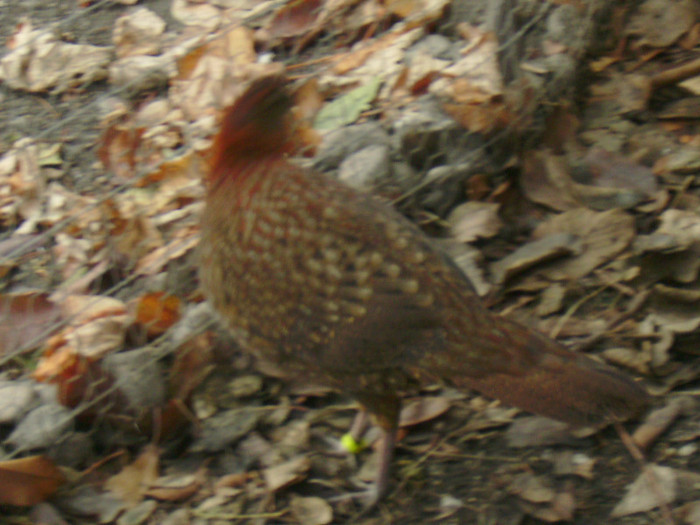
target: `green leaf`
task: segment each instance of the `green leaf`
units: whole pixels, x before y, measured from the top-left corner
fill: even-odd
[[[336,129],[345,125],[355,122],[363,111],[367,109],[369,105],[377,95],[380,86],[382,82],[379,77],[375,77],[364,85],[356,88],[328,103],[320,110],[316,117],[314,124],[315,129],[324,131]]]

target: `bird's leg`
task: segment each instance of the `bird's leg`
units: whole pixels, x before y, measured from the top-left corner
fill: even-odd
[[[378,469],[371,499],[370,497],[369,505],[372,506],[382,498],[387,492],[389,485],[389,478],[391,469],[391,465],[394,453],[397,430],[396,426],[389,429],[382,428],[382,436],[377,453],[378,453]]]
[[[353,439],[359,442],[363,437],[369,427],[369,416],[366,410],[363,407],[358,411],[349,431],[349,432]]]
[[[369,425],[369,415],[371,414],[381,432],[381,436],[376,453],[378,461],[377,471],[373,485],[368,490],[335,498],[336,500],[350,498],[363,500],[363,514],[372,509],[386,494],[389,487],[391,467],[395,446],[401,402],[401,398],[391,395],[369,395],[363,393],[355,396],[360,402],[364,408],[357,415],[350,430],[343,438],[343,444],[347,450],[354,452],[348,446],[348,441],[355,443],[361,440]]]
[[[373,507],[388,491],[391,467],[395,446],[401,402],[399,397],[389,395],[373,398],[372,403],[362,402],[371,411],[381,431],[382,435],[377,452],[378,456],[378,468],[374,486],[371,490],[370,498],[367,503],[368,507]]]

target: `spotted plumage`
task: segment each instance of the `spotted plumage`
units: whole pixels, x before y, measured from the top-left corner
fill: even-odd
[[[335,388],[358,399],[377,418],[392,446],[402,394],[424,384],[445,382],[461,388],[473,389],[528,410],[577,424],[628,418],[648,402],[645,392],[625,376],[586,357],[574,354],[540,333],[496,315],[484,308],[461,272],[444,256],[419,229],[380,200],[350,188],[331,177],[302,168],[286,159],[288,139],[287,110],[291,101],[281,78],[267,78],[253,84],[227,113],[215,144],[202,227],[200,280],[211,302],[242,345],[287,376]]]

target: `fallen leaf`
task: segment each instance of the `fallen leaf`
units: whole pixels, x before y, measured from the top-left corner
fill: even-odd
[[[646,466],[636,480],[628,487],[627,492],[611,513],[611,517],[619,517],[651,510],[662,505],[666,505],[673,502],[676,497],[676,475],[673,468],[650,464]]]
[[[26,293],[8,294],[0,295],[0,357],[10,352],[18,352],[30,350],[44,343],[40,337],[48,337],[52,327],[56,330],[59,325],[57,324],[61,317],[59,308],[49,300],[47,294],[36,292],[24,292]]]
[[[107,66],[111,59],[111,48],[82,44],[72,44],[58,40],[54,32],[43,29],[34,30],[30,22],[26,20],[19,24],[16,33],[11,37],[13,49],[0,60],[0,79],[12,88],[35,92],[50,90],[55,94],[64,92],[70,88],[79,86],[103,79],[107,76]]]
[[[263,471],[263,477],[269,491],[274,492],[299,482],[306,478],[311,467],[311,460],[305,455],[301,455],[284,463],[268,468]]]
[[[556,492],[546,484],[544,478],[531,473],[523,473],[515,476],[507,490],[511,493],[527,501],[535,503],[543,503],[550,502],[556,497]]]
[[[154,275],[159,273],[163,268],[167,264],[171,261],[179,258],[194,249],[197,245],[199,241],[198,236],[198,227],[186,227],[174,232],[172,236],[172,240],[164,246],[153,251],[141,259],[138,263],[135,272],[141,275]]]
[[[206,418],[201,424],[198,439],[191,445],[190,450],[194,452],[218,452],[229,446],[248,434],[254,429],[264,414],[254,407],[245,407],[226,410]]]
[[[507,256],[491,265],[491,272],[496,283],[501,284],[517,274],[539,264],[568,255],[572,255],[580,251],[580,244],[577,237],[570,233],[553,233],[534,241],[524,244]]]
[[[555,452],[553,460],[554,466],[554,473],[559,476],[575,475],[588,480],[594,479],[594,467],[597,462],[597,460],[590,457],[583,453],[570,450],[563,450],[565,451]]]
[[[159,458],[159,453],[158,448],[152,445],[147,445],[134,462],[124,467],[121,472],[109,478],[105,483],[105,488],[122,500],[131,505],[135,505],[141,501],[148,490],[158,478]]]
[[[0,503],[7,505],[26,506],[33,506],[43,501],[54,493],[65,481],[65,477],[50,459],[43,456],[32,456],[24,458],[0,462]]]
[[[71,295],[63,298],[60,308],[67,325],[47,343],[47,355],[55,351],[61,346],[67,345],[80,354],[91,357],[102,356],[119,348],[123,345],[129,315],[125,304],[117,299],[105,296]]]
[[[420,424],[434,419],[440,416],[449,410],[450,406],[449,400],[444,397],[426,396],[405,401],[402,407],[399,424],[401,428]]]
[[[620,209],[615,209],[603,212],[596,212],[583,208],[578,208],[555,216],[539,225],[532,234],[535,239],[540,239],[556,233],[566,233],[577,236],[580,241],[581,250],[579,254],[559,261],[542,270],[543,274],[554,280],[572,280],[581,278],[597,267],[610,260],[628,247],[634,238],[635,234],[634,217]]]
[[[139,152],[142,144],[142,137],[145,131],[144,127],[138,127],[128,120],[122,120],[111,125],[104,133],[99,147],[97,151],[97,155],[105,169],[113,173],[119,180],[126,181],[134,178],[137,174],[137,167],[144,163],[143,155]]]
[[[649,46],[661,48],[666,48],[670,46],[692,27],[696,19],[696,4],[691,0],[681,0],[670,4],[662,0],[646,0],[631,13],[631,17],[625,31],[625,35],[637,37],[638,41],[634,43],[634,48]]]
[[[188,337],[176,350],[174,363],[170,366],[169,389],[173,398],[180,400],[187,400],[192,392],[212,370],[215,366],[213,356],[212,335],[206,332]]]
[[[652,411],[646,416],[644,421],[635,431],[632,435],[633,442],[642,450],[647,450],[655,442],[657,438],[667,430],[680,416],[693,413],[696,408],[691,398],[678,397],[670,399],[664,407]]]
[[[461,242],[471,242],[480,238],[489,238],[495,236],[500,230],[503,225],[503,223],[498,215],[499,204],[495,203],[479,202],[470,201],[456,207],[450,214],[447,219],[450,225],[452,234],[455,239]]]
[[[519,182],[525,196],[531,201],[558,211],[564,211],[576,208],[581,205],[574,195],[572,190],[573,182],[568,174],[568,171],[560,158],[543,151],[532,151],[526,153],[523,160],[523,168],[519,178]]]
[[[181,301],[178,297],[162,292],[153,292],[142,295],[138,300],[136,308],[135,321],[145,328],[149,337],[161,335],[177,322],[180,318]]]
[[[316,116],[314,123],[314,128],[318,130],[329,131],[354,122],[359,118],[360,114],[368,108],[370,103],[375,99],[382,81],[379,77],[374,77],[373,79],[341,96],[323,106]]]
[[[293,496],[290,502],[290,511],[297,521],[306,525],[325,525],[333,522],[333,509],[324,499],[317,497],[305,497]]]
[[[574,443],[575,441],[567,424],[547,418],[539,416],[530,416],[516,419],[509,427],[506,433],[506,439],[509,447],[517,448],[537,446],[548,446],[558,444]]]
[[[571,486],[569,490],[565,490],[561,492],[557,492],[551,502],[544,507],[538,506],[529,512],[534,517],[547,522],[554,523],[565,521],[571,521],[574,516],[576,508],[576,501],[573,489]]]
[[[201,467],[198,471],[192,474],[176,474],[169,476],[159,478],[152,483],[150,487],[145,491],[144,495],[150,497],[163,501],[183,501],[197,493],[202,486],[206,479],[206,469]]]
[[[149,8],[141,7],[117,18],[113,28],[112,40],[115,46],[115,52],[118,58],[141,55],[156,55],[160,53],[161,47],[161,38],[167,23]]]
[[[321,11],[321,0],[292,0],[281,7],[274,15],[271,19],[267,27],[270,36],[274,39],[285,39],[305,34],[315,27],[315,23],[318,18]]]
[[[222,20],[221,11],[216,7],[208,3],[192,2],[185,0],[173,0],[170,10],[171,15],[177,20],[183,24],[193,26],[198,26],[208,31],[213,31],[220,25]]]
[[[695,472],[667,467],[653,464],[648,464],[643,470],[636,480],[629,486],[626,493],[622,499],[615,507],[611,513],[611,517],[619,517],[641,512],[645,512],[663,505],[667,505],[697,492],[697,487],[700,482],[700,474]]]

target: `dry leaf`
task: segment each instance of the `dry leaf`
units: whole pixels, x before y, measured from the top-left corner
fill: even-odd
[[[523,165],[519,180],[522,189],[526,197],[533,202],[547,206],[552,209],[559,211],[564,211],[579,207],[580,205],[572,190],[573,183],[567,171],[562,164],[561,158],[542,151],[530,151],[525,154]]]
[[[423,36],[425,32],[421,27],[412,27],[404,24],[400,29],[382,34],[378,39],[368,42],[364,45],[356,46],[345,55],[340,57],[333,69],[334,75],[323,75],[320,80],[321,85],[342,86],[364,84],[374,78],[379,78],[387,91],[391,88],[405,67],[403,63],[406,50]],[[383,98],[384,94],[380,92],[379,99]]]
[[[576,475],[588,480],[594,479],[594,467],[598,460],[589,457],[585,453],[575,452],[571,450],[565,450],[563,451],[554,453],[553,461],[554,465],[554,473],[559,476],[572,475]]]
[[[185,342],[176,350],[174,362],[170,368],[169,389],[173,398],[179,400],[186,400],[192,392],[202,381],[214,367],[212,336],[209,331],[186,338]]]
[[[34,30],[30,22],[26,20],[18,25],[17,32],[11,37],[13,50],[0,59],[0,79],[12,88],[36,92],[50,90],[54,93],[61,93],[70,88],[88,84],[107,77],[107,66],[111,59],[111,48],[80,44],[71,44],[58,40],[51,30],[41,29]]]
[[[509,493],[516,495],[525,500],[535,503],[545,503],[550,502],[554,499],[556,494],[554,490],[545,483],[545,479],[532,473],[523,473],[515,476],[508,488]]]
[[[634,238],[635,233],[634,218],[629,214],[619,209],[615,209],[603,212],[595,212],[581,207],[555,216],[539,225],[533,233],[534,238],[540,238],[557,233],[566,233],[578,236],[581,248],[580,254],[557,262],[541,272],[553,280],[572,280],[581,278],[597,267],[610,260],[628,247]]]
[[[627,492],[611,513],[611,517],[619,517],[640,512],[646,512],[662,505],[672,503],[676,498],[677,493],[676,489],[677,475],[674,469],[658,465],[648,464],[635,481],[628,487]]]
[[[0,503],[5,505],[28,506],[33,506],[43,501],[50,496],[65,482],[65,478],[61,472],[50,459],[42,456],[32,456],[19,459],[0,462]]]
[[[667,48],[677,40],[690,29],[697,19],[697,4],[692,0],[685,0],[669,3],[663,0],[646,0],[631,13],[631,17],[624,34],[639,38],[634,47],[649,46],[661,48]]]
[[[144,7],[141,7],[121,16],[116,20],[113,31],[112,39],[117,57],[121,58],[129,56],[142,55],[155,55],[160,52],[161,44],[161,37],[166,27],[165,21],[152,11]]]
[[[506,433],[507,442],[509,447],[517,448],[537,446],[547,446],[556,444],[569,443],[573,441],[570,429],[567,424],[547,418],[539,416],[530,416],[516,419],[509,427]]]
[[[121,180],[131,180],[137,173],[136,169],[143,161],[138,152],[142,141],[141,139],[145,128],[135,128],[129,121],[115,123],[109,127],[104,134],[97,154],[105,169],[113,173]]]
[[[306,34],[312,31],[316,26],[316,22],[321,12],[321,6],[322,2],[319,0],[292,0],[294,1],[288,2],[279,9],[270,20],[266,29],[270,36],[273,40],[286,39]]]
[[[491,272],[496,283],[501,284],[513,276],[538,264],[554,260],[563,256],[570,255],[580,252],[580,244],[577,237],[569,233],[555,233],[523,245],[507,256],[491,265]]]
[[[311,460],[305,455],[300,455],[284,463],[268,468],[263,471],[263,477],[269,491],[274,492],[299,482],[306,478],[311,467]]]
[[[187,119],[195,121],[214,115],[217,110],[233,102],[236,96],[240,94],[246,85],[241,82],[255,76],[279,73],[281,69],[281,63],[261,64],[257,62],[252,30],[243,26],[235,25],[216,38],[188,53],[178,61],[179,75],[174,80],[168,94],[173,107],[180,108]]]
[[[13,352],[32,349],[43,343],[39,336],[48,337],[52,327],[56,330],[60,315],[59,308],[49,300],[47,294],[36,292],[26,292],[24,293],[0,295],[0,356]]]
[[[135,269],[135,273],[143,275],[154,275],[162,271],[163,267],[171,261],[181,257],[195,248],[199,241],[198,234],[198,227],[185,227],[174,232],[172,240],[166,245],[153,251],[140,260]]]
[[[135,321],[145,328],[149,337],[161,335],[177,322],[180,318],[181,301],[178,297],[161,292],[152,292],[144,295],[139,298],[137,304],[135,317]]]
[[[297,521],[306,525],[325,525],[333,522],[333,508],[324,499],[317,497],[303,497],[293,496],[290,502],[290,511]]]
[[[62,346],[68,346],[84,356],[95,357],[102,356],[114,350],[121,348],[123,344],[129,317],[126,305],[115,298],[100,296],[72,295],[63,299],[60,305],[61,312],[68,323],[47,345],[47,353],[51,352]]]
[[[25,138],[15,142],[9,152],[0,158],[0,223],[13,224],[30,218],[24,226],[16,231],[14,235],[32,233],[41,214],[40,206],[46,190],[46,182],[42,176],[39,161],[39,148],[31,139]]]
[[[450,214],[447,219],[450,224],[453,237],[460,242],[471,242],[481,238],[489,238],[495,236],[500,230],[503,224],[498,214],[499,204],[494,203],[478,202],[470,201],[456,207]]]
[[[666,431],[676,419],[685,414],[690,415],[696,408],[691,398],[685,397],[671,398],[664,407],[654,410],[647,415],[644,421],[635,431],[632,436],[634,443],[642,450],[646,450],[655,442],[658,437]]]
[[[631,348],[615,347],[606,349],[602,352],[602,357],[608,362],[634,370],[641,374],[645,375],[650,373],[650,363],[651,357],[649,351],[641,351]]]
[[[543,507],[538,505],[529,511],[529,514],[541,520],[552,523],[556,523],[564,521],[572,521],[576,508],[576,501],[573,488],[569,486],[569,490],[565,490],[557,493],[549,504]]]
[[[449,400],[444,397],[427,396],[404,401],[400,415],[399,427],[403,428],[419,424],[435,419],[449,410],[450,406]]]
[[[160,478],[154,481],[149,489],[145,491],[144,495],[150,497],[163,501],[183,501],[197,493],[206,480],[206,469],[201,467],[198,471],[192,474],[177,474],[170,476]]]
[[[155,482],[158,478],[159,458],[159,453],[158,448],[152,445],[148,445],[133,463],[125,466],[122,471],[108,479],[105,483],[105,488],[110,491],[116,496],[125,502],[131,505],[135,505],[141,501],[148,490]]]
[[[67,406],[76,406],[88,396],[94,397],[106,391],[112,383],[111,377],[101,369],[95,360],[123,346],[128,320],[126,307],[121,301],[108,297],[71,295],[62,300],[60,308],[68,324],[47,341],[44,353],[33,374],[37,381],[59,384],[59,400]]]
[[[590,183],[595,186],[636,190],[647,196],[654,194],[658,189],[656,178],[651,169],[638,163],[633,162],[629,159],[621,155],[612,153],[599,147],[592,147],[583,159],[586,166],[590,172],[592,179]]]
[[[186,0],[173,0],[170,11],[173,17],[184,25],[198,26],[207,31],[212,31],[219,27],[222,19],[221,11],[209,3],[193,2]]]

